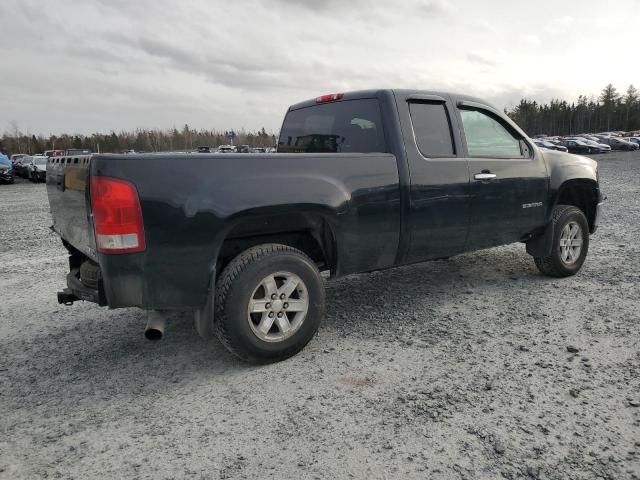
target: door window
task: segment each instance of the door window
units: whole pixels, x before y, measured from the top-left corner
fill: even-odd
[[[426,157],[448,157],[455,156],[455,152],[450,121],[444,103],[421,103],[413,102],[408,104],[416,143],[420,152]]]
[[[469,155],[473,157],[506,158],[518,158],[529,157],[529,152],[522,138],[512,132],[501,122],[492,116],[480,110],[466,109],[462,109],[460,112],[466,140]]]

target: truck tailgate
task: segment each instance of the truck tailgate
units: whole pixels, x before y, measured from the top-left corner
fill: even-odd
[[[50,157],[47,166],[47,191],[53,223],[53,229],[68,243],[95,261],[97,257],[95,241],[90,213],[90,204],[88,188],[91,155],[69,157]]]

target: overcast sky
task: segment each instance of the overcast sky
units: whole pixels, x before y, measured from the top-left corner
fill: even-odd
[[[609,81],[623,91],[631,82],[640,87],[640,0],[593,1],[443,0],[376,1],[372,0],[274,0],[268,1],[158,0],[0,0],[0,133],[15,121],[21,129],[36,133],[87,133],[143,127],[166,128],[188,124],[197,128],[236,129],[240,128],[278,130],[287,105],[325,93],[367,88],[390,87],[451,90],[490,99],[499,108],[513,105],[521,96],[546,101],[555,96],[574,100],[578,94],[597,94]]]

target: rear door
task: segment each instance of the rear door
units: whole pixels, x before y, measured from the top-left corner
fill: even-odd
[[[514,125],[491,107],[473,102],[461,101],[457,103],[456,114],[462,129],[465,153],[470,168],[471,220],[466,249],[473,250],[516,242],[524,239],[534,230],[543,225],[547,207],[548,175],[543,157]]]
[[[410,177],[409,207],[407,222],[409,245],[403,260],[408,263],[453,255],[464,251],[469,222],[469,177],[468,162],[462,153],[459,135],[454,135],[457,125],[449,95],[405,94],[398,92],[396,98],[405,145]]]

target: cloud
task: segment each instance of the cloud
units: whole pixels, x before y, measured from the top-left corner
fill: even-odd
[[[466,56],[467,60],[471,62],[486,66],[494,66],[498,63],[487,55],[471,51]]]
[[[498,31],[496,27],[490,22],[486,20],[475,20],[470,24],[470,28],[480,29],[489,33],[494,34],[498,33]]]
[[[542,46],[543,43],[539,36],[538,36],[534,34],[525,34],[520,37],[520,42],[523,46],[532,48],[536,48]]]
[[[222,0],[192,0],[184,3],[171,0],[57,0],[53,3],[36,0],[1,0],[0,25],[3,59],[0,63],[0,132],[12,119],[35,132],[83,132],[141,127],[164,128],[187,123],[197,128],[278,128],[287,105],[328,92],[370,88],[450,89],[492,99],[500,109],[520,94],[546,95],[546,84],[567,95],[597,92],[609,81],[621,88],[637,80],[624,61],[625,49],[612,49],[610,45],[631,45],[636,39],[634,30],[605,27],[618,19],[619,11],[632,11],[638,0],[621,0],[615,12],[585,7],[577,0],[558,3],[551,0],[538,0],[537,5],[437,0],[376,1],[354,0],[247,0],[239,3]],[[554,15],[535,33],[522,28],[535,13],[553,7]],[[595,58],[608,58],[608,67],[584,74],[584,52]],[[576,24],[593,26],[587,35],[573,31]]]
[[[353,10],[371,3],[364,0],[352,0],[348,1],[340,0],[275,0],[274,3],[285,8],[298,8],[309,9],[318,12],[324,12],[329,13],[332,11],[338,14],[345,11]]]
[[[441,16],[450,15],[456,12],[457,10],[452,3],[444,0],[424,0],[419,3],[418,8],[421,12],[425,13],[431,16]]]
[[[555,34],[564,34],[571,33],[570,29],[572,28],[576,21],[574,17],[570,16],[563,16],[561,17],[552,18],[546,25],[545,29],[548,33]]]

